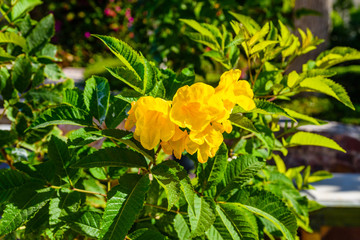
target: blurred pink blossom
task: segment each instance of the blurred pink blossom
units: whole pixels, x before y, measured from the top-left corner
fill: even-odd
[[[125,14],[125,15],[128,20],[131,16],[131,9],[129,8],[127,8]]]
[[[131,23],[131,25],[134,21],[134,19],[135,18],[132,17],[128,18],[129,23]]]
[[[107,8],[104,10],[104,14],[107,16],[115,17],[116,16],[116,12],[113,10],[109,8]]]
[[[85,32],[84,35],[87,39],[88,38],[91,36],[91,33],[89,32]]]
[[[119,13],[120,11],[121,13],[121,7],[120,6],[116,6],[115,9],[115,11]]]

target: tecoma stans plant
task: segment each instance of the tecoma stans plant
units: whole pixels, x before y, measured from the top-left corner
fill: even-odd
[[[311,233],[308,213],[322,207],[301,195],[298,191],[312,188],[311,183],[330,177],[330,173],[323,171],[312,172],[309,166],[286,168],[282,158],[291,146],[314,145],[345,151],[333,140],[317,134],[299,131],[297,127],[308,124],[322,125],[326,122],[277,105],[277,100],[292,101],[292,97],[301,92],[319,92],[331,96],[350,108],[354,108],[344,88],[329,78],[337,74],[330,67],[348,60],[360,59],[360,52],[346,47],[336,47],[303,64],[301,72],[289,71],[289,66],[295,58],[313,50],[321,42],[309,31],[299,30],[301,40],[280,21],[260,26],[249,17],[232,12],[232,32],[225,28],[186,19],[179,21],[194,29],[186,33],[190,38],[210,49],[203,54],[224,66],[213,85],[198,81],[191,67],[176,72],[158,67],[124,42],[112,37],[96,35],[122,63],[120,67],[107,67],[110,74],[127,85],[119,94],[112,94],[106,77],[93,76],[86,81],[83,91],[66,82],[54,85],[42,84],[44,77],[56,77],[61,72],[56,65],[56,47],[49,43],[53,30],[53,19],[51,14],[38,22],[33,21],[27,13],[33,6],[20,4],[28,1],[18,1],[17,5],[3,5],[0,10],[10,23],[0,31],[0,44],[7,46],[0,49],[1,75],[1,90],[7,117],[12,121],[11,130],[1,130],[0,139],[2,160],[9,168],[0,170],[0,237],[23,239],[194,239],[298,239],[297,230],[301,228]],[[64,135],[56,125],[60,124],[81,126]],[[193,168],[184,168],[189,162],[194,164]],[[277,165],[266,164],[273,159]]]

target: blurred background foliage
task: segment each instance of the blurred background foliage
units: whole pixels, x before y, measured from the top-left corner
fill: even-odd
[[[56,20],[56,32],[52,42],[60,46],[59,56],[63,59],[63,66],[85,67],[85,79],[94,74],[105,76],[109,79],[113,89],[122,89],[122,85],[108,74],[103,66],[116,66],[120,64],[118,60],[114,59],[109,51],[92,37],[92,33],[111,35],[128,43],[134,48],[140,51],[147,57],[152,59],[162,68],[181,69],[185,67],[193,67],[197,75],[197,81],[205,80],[212,82],[223,70],[222,66],[213,62],[202,54],[208,50],[200,44],[194,44],[185,33],[186,25],[180,22],[179,18],[191,19],[229,28],[228,23],[234,18],[227,12],[231,11],[249,16],[262,24],[268,21],[272,21],[276,24],[280,20],[294,30],[294,19],[307,14],[320,14],[306,9],[295,10],[295,0],[201,0],[197,1],[187,0],[126,0],[122,1],[110,0],[67,0],[63,1],[47,0],[31,14],[36,18],[40,18],[46,12],[52,12]],[[360,120],[358,116],[360,109],[360,88],[357,83],[360,73],[360,69],[357,62],[351,62],[335,67],[339,75],[333,79],[342,84],[348,91],[357,111],[350,111],[335,101],[312,95],[299,96],[296,101],[290,103],[299,111],[322,119],[340,121],[347,123],[360,124]],[[336,46],[349,46],[360,50],[360,8],[355,6],[352,0],[335,0],[333,6],[333,12],[331,13],[332,27],[330,35],[329,48]],[[239,68],[247,66],[240,61]]]

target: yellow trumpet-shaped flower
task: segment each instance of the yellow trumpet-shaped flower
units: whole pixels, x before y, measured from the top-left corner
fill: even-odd
[[[221,132],[216,130],[215,128],[210,125],[208,125],[204,130],[200,132],[196,132],[194,131],[190,132],[186,145],[186,149],[188,153],[193,154],[197,151],[197,157],[199,162],[203,163],[207,162],[207,161],[209,157],[214,157],[221,144],[223,141],[223,136]]]
[[[176,127],[175,133],[173,137],[168,141],[167,142],[163,141],[161,143],[162,148],[165,153],[170,155],[173,154],[177,159],[181,159],[181,156],[183,152],[185,149],[188,137],[188,135],[187,131],[183,131],[178,127]]]
[[[226,120],[229,115],[228,111],[225,108],[223,103],[215,93],[215,89],[207,84],[201,83],[196,83],[190,86],[184,86],[179,89],[178,90],[173,99],[172,108],[170,112],[170,119],[177,125],[183,128],[188,128],[192,131],[202,132],[211,122],[216,121],[221,122]]]
[[[219,84],[215,89],[216,92],[222,99],[227,110],[231,111],[233,107],[237,104],[245,110],[247,111],[251,110],[255,108],[255,104],[253,100],[254,95],[249,83],[244,80],[239,80],[241,74],[241,70],[237,69],[235,70],[230,70],[222,74]]]
[[[147,97],[142,97],[137,101],[132,104],[127,121],[125,123],[125,129],[129,130],[135,126],[134,138],[140,142],[144,148],[151,150],[159,144],[160,140],[164,141],[168,141],[174,136],[175,132],[175,124],[170,121],[169,114],[171,107],[171,101],[166,101],[160,98],[156,98],[149,96],[145,96]]]

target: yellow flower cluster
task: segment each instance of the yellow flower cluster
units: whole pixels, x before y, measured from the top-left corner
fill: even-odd
[[[222,75],[218,86],[215,88],[203,83],[196,83],[190,86],[184,86],[178,89],[174,97],[172,102],[150,96],[142,97],[137,101],[132,103],[128,118],[125,124],[125,128],[129,130],[136,126],[134,134],[134,138],[140,142],[145,149],[153,149],[160,143],[164,152],[168,154],[174,154],[176,158],[181,158],[181,155],[184,150],[191,154],[197,153],[198,162],[205,163],[209,157],[214,157],[219,147],[223,141],[223,132],[231,133],[232,129],[232,125],[228,119],[233,108],[237,104],[246,110],[250,110],[256,107],[253,98],[253,92],[248,82],[244,80],[239,80],[241,74],[241,70],[231,70],[226,72]]]

